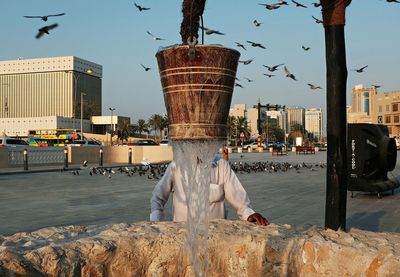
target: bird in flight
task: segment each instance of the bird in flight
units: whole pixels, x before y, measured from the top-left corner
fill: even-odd
[[[311,4],[315,7],[317,7],[321,6],[321,4],[316,2],[314,2]]]
[[[255,81],[246,77],[243,78],[245,79],[249,82],[253,82]]]
[[[256,21],[258,20],[254,20],[253,22],[256,27],[262,26],[260,25],[264,23],[260,22]]]
[[[286,66],[284,66],[284,70],[286,74],[286,77],[290,78],[296,81],[297,81],[296,77],[291,73],[289,71]]]
[[[288,5],[288,3],[287,2],[283,0],[279,0],[279,3],[276,4],[283,6],[281,5]]]
[[[368,67],[368,65],[367,65],[363,67],[360,67],[362,68],[352,70],[352,71],[356,71],[357,73],[361,73],[365,70],[364,69]]]
[[[210,35],[214,34],[221,35],[225,35],[225,33],[220,32],[220,31],[207,28],[203,27],[202,29],[205,31],[206,35]]]
[[[142,64],[140,64],[146,72],[150,70],[152,69],[148,67],[147,67]]]
[[[396,0],[386,0],[386,2],[391,3],[400,3],[400,1]]]
[[[270,10],[274,10],[280,8],[281,5],[277,4],[258,4],[264,6],[265,6],[266,9]]]
[[[315,21],[317,24],[322,24],[323,22],[323,21],[313,16],[312,17]]]
[[[262,65],[268,69],[268,71],[273,72],[277,70],[279,66],[283,65],[285,64],[280,64],[272,66],[271,67],[266,65]]]
[[[244,48],[242,49],[246,50],[245,46],[242,44],[238,42],[235,42],[235,44],[239,47]]]
[[[322,89],[322,87],[313,85],[313,84],[308,83],[308,85],[311,90]]]
[[[276,75],[268,74],[264,73],[263,75],[268,76],[266,77],[270,78]]]
[[[57,27],[59,25],[56,23],[51,25],[45,26],[39,29],[37,35],[36,34],[36,39],[42,38],[41,37],[45,34],[49,34],[49,31]]]
[[[166,40],[164,39],[163,38],[154,36],[151,32],[147,31],[147,34],[151,36],[152,38],[153,36],[153,39],[157,41],[158,40]]]
[[[247,65],[251,63],[252,62],[254,58],[251,59],[242,61],[239,60],[239,62],[245,64],[243,65]]]
[[[302,49],[305,51],[307,51],[311,49],[312,48],[308,47],[302,46]]]
[[[243,88],[243,86],[241,84],[237,83],[235,83],[235,87],[239,87]]]
[[[39,16],[23,16],[26,18],[39,18],[44,21],[46,22],[50,16],[51,17],[62,16],[66,14],[64,13],[60,13],[58,14],[49,15]]]
[[[267,48],[262,45],[262,44],[250,41],[246,41],[250,44],[251,44],[252,47],[258,47],[264,49],[265,49]]]
[[[372,84],[371,86],[375,88],[376,89],[381,87],[381,85]]]
[[[136,8],[138,8],[139,11],[150,10],[150,8],[144,7],[139,5],[135,3],[134,4]]]
[[[307,8],[308,7],[300,3],[293,0],[291,0],[293,4],[294,3],[296,6],[297,7]]]

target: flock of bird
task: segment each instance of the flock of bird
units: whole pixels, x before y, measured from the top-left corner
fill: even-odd
[[[268,69],[268,73],[263,73],[267,78],[271,78],[277,75],[270,73],[277,71],[280,66],[284,65],[283,69],[286,77],[294,81],[298,80],[294,74],[290,72],[287,66],[282,63],[282,64],[271,66],[263,65]],[[263,6],[268,10],[273,11],[289,5],[289,2],[284,0],[277,0],[277,3],[267,4],[261,3],[257,4]],[[46,34],[49,35],[49,32],[59,26],[57,23],[44,26],[39,29],[35,37],[38,39],[42,37]],[[30,15],[24,16],[24,18],[33,19],[39,19],[46,22],[52,17],[58,17],[66,15],[65,13],[57,13],[59,14],[41,15]],[[204,27],[201,27],[204,31],[206,35],[226,35],[223,32]],[[258,42],[247,40],[246,42],[252,47],[256,47],[262,49],[267,49],[266,46]],[[152,9],[134,2],[133,4],[139,12],[145,12]],[[297,1],[291,0],[290,3],[297,8],[306,9],[308,6]],[[153,34],[149,31],[145,32],[156,41],[165,41],[166,39]],[[361,74],[369,65],[366,65],[360,68],[350,70]],[[255,58],[238,61],[244,65],[249,65]],[[323,87],[308,83],[309,88],[312,90],[322,89]],[[246,51],[248,50],[243,43],[235,42],[236,46]],[[253,22],[255,27],[259,27],[264,23],[255,19]],[[318,2],[314,2],[310,4],[316,8],[321,8],[321,4]],[[146,72],[152,69],[152,68],[140,63],[141,66]],[[318,24],[323,24],[322,20],[312,16],[313,20]],[[306,52],[310,51],[311,47],[302,45],[302,49]],[[384,0],[389,3],[400,3],[400,0]],[[239,83],[240,79],[237,79],[235,85],[237,87],[244,87]],[[245,78],[249,83],[255,80],[249,78]]]
[[[266,65],[262,65],[268,69],[267,73],[262,74],[268,78],[276,77],[276,74],[271,74],[279,69],[277,68],[283,65],[284,73],[286,77],[294,81],[298,81],[295,75],[291,73],[287,66],[282,63],[282,64],[270,66]],[[268,10],[272,11],[289,5],[289,1],[281,0],[277,0],[277,3],[270,4],[266,4],[260,3],[259,5],[263,6]],[[225,35],[225,33],[220,31],[209,28],[203,27],[199,27],[204,31],[206,35]],[[267,49],[267,47],[261,43],[248,40],[245,41],[252,47],[263,49]],[[308,6],[297,1],[291,0],[291,4],[298,8],[306,9]],[[310,83],[307,84],[310,90],[314,91],[319,90],[323,90],[321,86]],[[136,3],[133,4],[138,8],[139,12],[146,11],[150,10],[151,8],[142,6]],[[369,66],[367,65],[357,69],[352,69],[350,70],[358,73],[362,73]],[[247,51],[247,46],[243,43],[239,42],[235,42],[237,47]],[[261,27],[264,23],[254,18],[253,23],[255,27]],[[240,60],[239,63],[246,65],[251,64],[254,58],[246,60]],[[147,34],[151,36],[155,40],[166,40],[166,39],[153,35],[151,32],[147,31]],[[239,78],[236,78],[235,87],[243,88]],[[313,15],[312,18],[317,24],[321,24],[324,22]],[[321,4],[318,2],[314,2],[310,4],[316,8],[321,8]],[[310,51],[311,47],[302,45],[302,49],[306,52]],[[141,65],[146,72],[153,69],[149,67],[142,64]],[[254,80],[247,77],[242,77],[248,82],[254,82]],[[397,0],[386,0],[386,2],[400,2]]]
[[[141,176],[150,180],[159,180],[164,175],[169,163],[152,164],[146,163],[138,165],[134,165],[115,167],[105,167],[101,166],[87,167],[87,163],[85,161],[81,170],[74,170],[70,173],[76,176],[87,173],[91,176],[99,175],[100,176],[104,176],[111,179],[114,174],[121,174],[130,177],[137,176]],[[263,162],[260,161],[256,162],[248,162],[237,161],[233,162],[230,162],[230,166],[235,173],[243,174],[248,173],[257,173],[262,172],[266,173],[285,172],[293,170],[300,174],[302,170],[309,170],[314,171],[318,169],[322,169],[326,167],[325,163],[306,164],[305,162],[300,163],[278,162],[269,161]]]

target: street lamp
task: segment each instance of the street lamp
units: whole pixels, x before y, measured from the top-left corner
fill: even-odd
[[[117,109],[115,108],[109,108],[109,109],[111,112],[111,130],[110,135],[111,137],[110,142],[111,140],[111,144],[112,146],[112,142],[114,130],[113,117],[113,112]]]
[[[81,138],[80,138],[82,141],[83,137],[83,96],[86,96],[86,93],[81,93],[81,119],[80,124],[81,124],[80,128]]]

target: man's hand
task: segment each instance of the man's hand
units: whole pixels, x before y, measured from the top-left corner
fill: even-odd
[[[247,219],[247,221],[254,223],[258,225],[263,225],[265,226],[270,224],[267,219],[262,216],[261,214],[257,213],[252,213]]]

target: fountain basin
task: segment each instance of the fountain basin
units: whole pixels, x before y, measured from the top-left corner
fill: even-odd
[[[305,226],[297,227],[286,225],[257,226],[243,221],[214,220],[210,222],[208,244],[208,269],[207,276],[400,276],[400,233],[379,233],[353,229],[348,232],[334,231],[315,226]],[[51,227],[28,233],[19,233],[6,237],[0,237],[0,276],[178,276],[193,276],[192,268],[184,251],[186,229],[183,223],[164,222],[158,223],[141,222],[133,224],[117,224],[105,226],[81,226]]]

